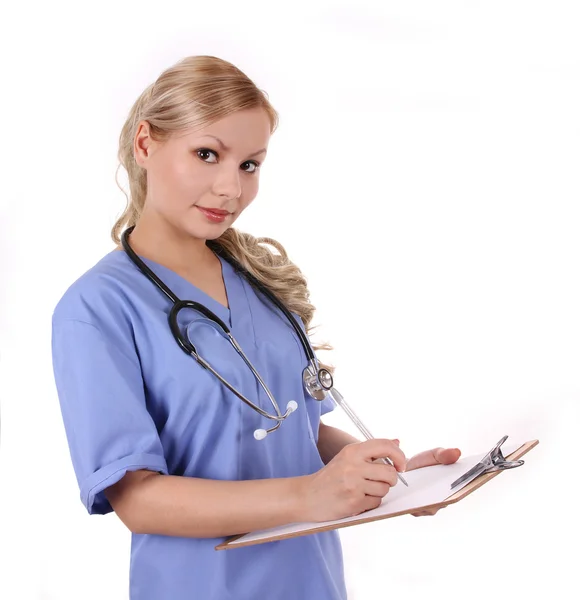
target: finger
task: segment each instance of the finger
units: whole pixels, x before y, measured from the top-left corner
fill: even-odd
[[[429,466],[440,464],[450,464],[456,462],[461,454],[460,450],[456,448],[451,449],[437,448],[421,452],[409,459],[407,466],[407,471]]]
[[[366,465],[361,471],[363,477],[368,480],[375,481],[388,484],[392,487],[396,485],[398,481],[397,472],[394,467],[380,463],[374,463],[374,462]]]
[[[365,495],[357,504],[357,509],[351,513],[351,516],[356,516],[368,511],[376,508],[380,506],[382,502],[382,497],[380,497],[369,495]]]
[[[364,494],[368,496],[372,496],[382,498],[387,495],[390,490],[391,486],[387,483],[376,481],[365,480],[363,487]]]
[[[421,452],[415,455],[408,460],[407,467],[407,471],[434,465],[439,464],[435,457],[434,452],[439,449],[434,449]]]
[[[382,497],[379,497],[367,495],[364,500],[363,505],[364,503],[364,507],[363,512],[377,508],[381,505],[382,501]]]
[[[404,454],[397,445],[392,440],[376,438],[347,446],[347,448],[355,446],[357,450],[366,461],[371,461],[377,458],[386,457],[390,458],[393,462],[397,470],[401,472],[405,470],[406,462],[406,458]]]
[[[376,458],[371,462],[380,462],[384,464],[383,459],[381,458]],[[392,439],[394,440],[390,440],[398,446],[400,445],[400,440],[396,439]]]
[[[439,448],[435,454],[435,457],[440,464],[450,464],[454,463],[458,460],[461,455],[461,451],[457,448]]]
[[[423,512],[425,516],[430,516],[435,515],[438,511],[440,509],[436,508],[432,508],[430,509],[425,509]]]
[[[431,516],[435,515],[438,511],[446,507],[447,506],[441,506],[437,507],[434,507],[429,509],[425,509],[417,511],[410,513],[414,516]]]

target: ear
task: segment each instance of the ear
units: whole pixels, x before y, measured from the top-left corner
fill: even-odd
[[[143,120],[139,122],[136,134],[134,140],[133,148],[135,160],[139,166],[146,169],[148,160],[151,154],[153,143],[150,133],[150,125],[147,121]]]

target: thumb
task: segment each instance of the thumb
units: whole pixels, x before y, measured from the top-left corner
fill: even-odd
[[[440,464],[451,464],[456,462],[461,455],[461,451],[457,448],[438,448],[433,451],[434,459]]]
[[[445,448],[440,447],[430,450],[424,451],[417,454],[410,458],[407,464],[407,471],[409,471],[428,466],[432,466],[440,464],[451,464],[457,461],[461,453],[459,449],[455,448]]]

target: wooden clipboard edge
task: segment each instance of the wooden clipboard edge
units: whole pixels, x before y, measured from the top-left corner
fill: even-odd
[[[233,545],[231,543],[248,534],[241,534],[230,537],[224,542],[216,546],[214,550],[225,550],[234,549],[297,537],[352,526],[395,517],[404,515],[412,512],[434,508],[441,508],[457,502],[467,496],[504,471],[498,471],[493,473],[488,473],[481,475],[442,502],[406,510],[386,515],[379,515],[338,524],[316,527],[303,532],[298,532],[276,535],[266,539],[249,541]],[[508,460],[517,460],[539,444],[539,440],[532,440],[525,443],[505,458]]]

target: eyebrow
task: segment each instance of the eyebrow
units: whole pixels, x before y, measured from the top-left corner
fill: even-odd
[[[210,134],[205,134],[204,138],[205,137],[210,137],[216,140],[223,150],[228,151],[232,150],[230,148],[224,144],[222,140],[215,136]],[[251,157],[256,156],[263,153],[267,153],[267,150],[264,148],[262,149],[249,155]]]

